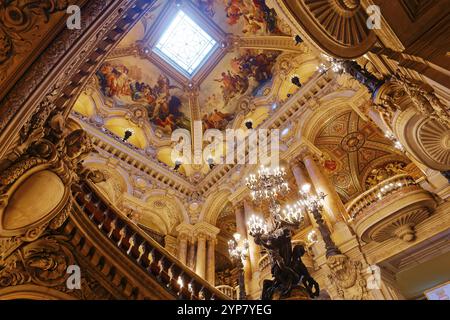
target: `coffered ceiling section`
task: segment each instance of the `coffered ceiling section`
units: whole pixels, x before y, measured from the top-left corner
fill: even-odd
[[[315,140],[315,144],[323,153],[325,158],[323,162],[324,170],[329,176],[344,202],[349,200],[371,187],[372,182],[378,179],[384,180],[389,175],[395,175],[407,165],[410,161],[393,147],[392,142],[386,138],[374,124],[362,120],[355,111],[344,111],[338,113],[323,124]]]

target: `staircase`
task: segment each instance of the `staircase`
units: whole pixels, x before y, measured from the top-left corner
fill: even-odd
[[[72,215],[72,226],[66,226],[67,232],[74,234],[73,229],[78,228],[85,231],[90,227],[86,237],[92,244],[89,248],[83,250],[105,276],[109,276],[113,282],[129,293],[129,298],[146,299],[158,298],[169,299],[208,300],[225,300],[229,298],[189,269],[118,210],[99,192],[91,181],[85,179],[72,189],[75,209]],[[103,265],[99,266],[102,258],[93,259],[95,255],[90,253],[94,246],[95,252],[101,256],[109,256],[115,268],[123,270],[122,275],[114,281],[115,275],[111,276],[111,267],[104,271],[105,263],[103,258]],[[81,240],[74,240],[74,244],[80,247]]]

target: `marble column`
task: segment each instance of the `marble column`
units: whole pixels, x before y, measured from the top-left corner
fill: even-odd
[[[251,268],[253,275],[260,272],[259,271],[258,264],[261,257],[260,252],[260,248],[254,241],[253,237],[250,235],[248,235],[249,248],[249,252]],[[244,205],[245,219],[247,223],[253,214],[258,215],[254,210],[250,200],[244,200]]]
[[[184,264],[187,264],[187,259],[188,241],[187,236],[184,234],[183,234],[178,237],[178,257],[180,261]]]
[[[206,271],[206,279],[210,284],[214,286],[215,284],[215,247],[216,239],[217,238],[209,236],[207,242],[207,259],[206,264],[207,262]]]
[[[179,260],[183,263],[187,265],[192,269],[194,264],[193,262],[193,258],[195,255],[195,248],[189,242],[191,241],[193,233],[193,225],[186,223],[182,223],[175,228],[178,233],[177,254]]]
[[[300,163],[296,160],[292,160],[290,164],[290,167],[295,179],[297,186],[299,190],[301,189],[302,185],[307,184],[311,184],[309,185],[313,186],[311,181],[308,175],[305,170],[304,166],[305,165]],[[317,223],[311,212],[307,210],[308,217],[311,223],[314,228],[317,228]]]
[[[216,227],[204,221],[201,221],[194,225],[193,232],[194,236],[197,240],[197,244],[196,265],[195,270],[197,274],[207,280],[212,279],[211,283],[214,283],[215,274],[215,262],[214,264],[215,256],[214,243],[208,242],[208,253],[207,250],[207,239],[215,239],[220,230]],[[211,263],[207,262],[207,258],[211,259]]]
[[[324,169],[317,164],[313,154],[309,149],[302,150],[301,157],[302,159],[313,185],[317,192],[322,192],[326,194],[324,201],[325,211],[327,219],[331,226],[333,226],[338,222],[344,221],[344,218],[348,218],[345,208],[340,198],[335,189],[331,184],[328,178],[324,173]]]
[[[239,203],[234,207],[236,219],[236,232],[241,235],[241,241],[240,246],[244,240],[248,240],[248,236],[246,223],[244,207],[243,203]],[[245,288],[249,288],[251,283],[252,275],[251,263],[249,255],[247,255],[243,265],[244,271],[244,276]]]
[[[195,271],[200,277],[205,278],[206,260],[206,235],[202,234],[198,234],[197,237],[197,247],[196,266]]]
[[[192,237],[188,243],[189,248],[188,261],[188,266],[192,271],[193,269],[194,271],[195,263],[196,243],[194,237],[193,239]]]

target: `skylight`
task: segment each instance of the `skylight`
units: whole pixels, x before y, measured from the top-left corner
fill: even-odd
[[[180,10],[157,42],[153,50],[170,64],[185,72],[190,78],[207,59],[217,46],[217,42],[207,33],[201,27],[182,11]]]

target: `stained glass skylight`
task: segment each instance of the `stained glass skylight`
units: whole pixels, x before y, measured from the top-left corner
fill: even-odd
[[[181,10],[180,10],[157,42],[153,50],[167,62],[187,73],[188,76],[192,76],[207,59],[217,46],[217,42],[194,21]]]

